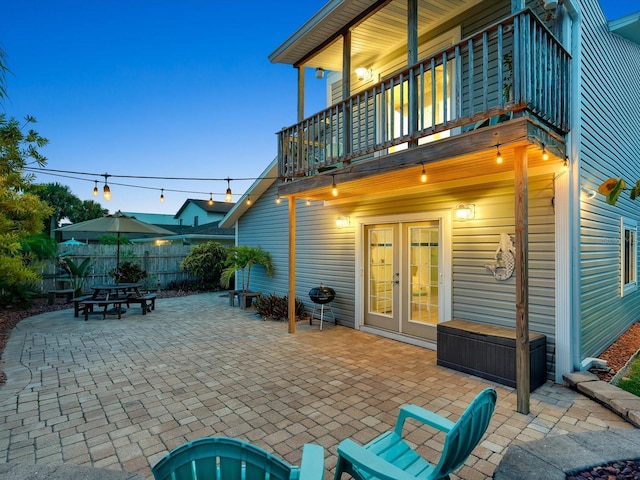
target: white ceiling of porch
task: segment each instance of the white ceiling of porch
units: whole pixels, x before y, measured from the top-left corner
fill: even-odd
[[[332,0],[326,5],[269,56],[271,62],[276,63],[295,64],[345,29],[354,19],[372,6],[371,0]],[[392,0],[388,2],[379,2],[383,7],[359,24],[352,28],[352,65],[367,65],[384,53],[406,50],[407,34],[407,0]],[[418,21],[419,35],[452,18],[481,1],[479,0],[418,0]],[[305,62],[306,67],[321,67],[327,70],[342,71],[342,38],[340,34],[333,42]]]

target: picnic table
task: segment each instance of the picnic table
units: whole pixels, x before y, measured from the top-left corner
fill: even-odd
[[[120,320],[123,309],[123,304],[129,307],[131,303],[135,303],[140,304],[143,315],[155,309],[155,300],[157,295],[153,293],[143,294],[140,290],[141,284],[137,283],[119,283],[117,284],[103,284],[92,286],[92,294],[87,296],[79,297],[72,300],[74,304],[74,316],[78,317],[81,311],[83,313],[86,321],[88,320],[88,315],[94,312],[94,307],[102,307],[103,320],[109,312],[117,314]],[[108,310],[111,305],[112,309]]]

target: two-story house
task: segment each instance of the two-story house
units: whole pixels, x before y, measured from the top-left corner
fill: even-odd
[[[310,304],[307,291],[321,282],[337,291],[332,307],[339,324],[431,348],[437,348],[438,324],[457,319],[545,335],[547,377],[560,382],[564,373],[580,370],[640,317],[636,245],[639,206],[623,196],[617,206],[608,205],[595,190],[608,177],[640,178],[640,20],[636,17],[610,25],[596,0],[533,1],[515,0],[331,0],[269,55],[272,62],[294,65],[298,72],[298,122],[278,132],[278,156],[248,193],[255,202],[249,209],[241,200],[220,223],[223,227],[237,226],[237,244],[259,245],[273,255],[276,275],[267,279],[257,268],[251,284],[259,290],[294,295]],[[317,112],[304,111],[305,80],[327,83],[327,108]]]

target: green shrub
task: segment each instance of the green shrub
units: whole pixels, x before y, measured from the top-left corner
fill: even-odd
[[[227,258],[227,249],[218,242],[210,241],[200,245],[194,246],[179,267],[198,279],[200,288],[207,290],[216,290],[220,287],[222,271],[225,267],[225,262]]]
[[[28,308],[32,303],[35,297],[40,294],[40,288],[36,284],[29,282],[23,282],[21,283],[14,283],[2,286],[0,283],[0,307],[11,307],[9,306],[24,308]]]
[[[279,296],[275,294],[268,294],[256,298],[255,303],[256,312],[262,317],[266,319],[277,320],[285,320],[289,317],[288,310],[288,296]],[[305,307],[301,300],[296,298],[295,303],[296,319],[302,319],[305,315]]]
[[[129,261],[125,261],[119,265],[119,267],[109,272],[117,283],[137,283],[141,280],[147,278],[147,272],[143,270],[139,264]]]
[[[169,282],[165,288],[167,290],[187,291],[192,292],[197,292],[201,291],[200,282],[195,280],[180,280],[178,281],[173,281]]]

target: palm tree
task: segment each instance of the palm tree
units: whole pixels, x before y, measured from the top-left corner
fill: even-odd
[[[251,269],[253,265],[264,265],[267,276],[273,276],[274,270],[270,253],[261,249],[261,247],[244,246],[236,246],[228,248],[228,255],[226,263],[227,268],[223,271],[221,280],[227,289],[230,285],[231,279],[234,275],[236,271],[240,270],[242,277],[242,291],[249,291],[250,277]],[[245,288],[245,268],[247,272],[246,283]]]

